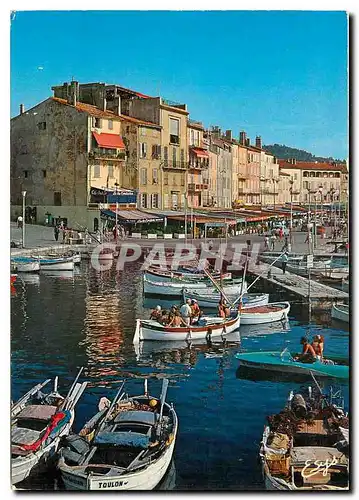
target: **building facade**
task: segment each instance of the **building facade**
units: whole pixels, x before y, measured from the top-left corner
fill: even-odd
[[[209,161],[208,142],[204,136],[205,134],[203,123],[192,120],[188,120],[187,127],[187,135],[189,150],[189,159],[187,177],[187,199],[189,208],[200,208],[204,206],[208,206],[209,180],[208,174],[209,170]]]

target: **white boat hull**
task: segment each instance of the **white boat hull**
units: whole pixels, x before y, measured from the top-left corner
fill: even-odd
[[[253,312],[246,312],[245,308],[242,309],[241,316],[241,325],[252,325],[269,323],[283,320],[287,320],[290,309],[290,305],[287,301],[287,307],[283,308],[279,311],[257,312],[259,313]],[[278,304],[283,304],[284,303],[274,303],[266,305],[270,306],[274,306]]]
[[[17,271],[22,273],[31,272],[36,272],[40,271],[40,265],[39,263],[34,261],[35,262],[17,263],[16,262],[16,267]]]
[[[182,291],[184,288],[193,290],[199,293],[207,294],[211,294],[216,290],[214,286],[209,286],[207,282],[203,283],[198,282],[192,283],[185,282],[181,283],[161,282],[153,282],[145,278],[143,280],[143,288],[145,294],[160,295],[178,296],[182,297]],[[239,284],[224,286],[223,290],[226,295],[239,295],[241,290],[240,289],[240,281]]]
[[[159,269],[158,271],[147,270],[144,275],[147,280],[154,282],[159,282],[164,283],[173,282],[173,280],[180,280],[191,283],[195,281],[204,281],[206,284],[211,282],[205,274],[180,272],[173,272],[171,275],[171,272],[164,273],[162,274]],[[231,273],[224,273],[222,279],[227,280],[231,279],[232,277]],[[218,280],[220,278],[214,278]]]
[[[158,322],[149,320],[137,320],[136,330],[133,342],[135,343],[141,341],[146,340],[167,341],[171,340],[176,341],[180,340],[185,341],[201,339],[206,339],[209,335],[212,337],[225,335],[233,332],[239,328],[240,324],[239,314],[236,318],[224,320],[214,323],[210,323],[206,325],[198,327],[194,326],[188,327],[168,327],[160,325]]]
[[[349,306],[347,306],[343,308],[343,305],[333,305],[331,313],[332,318],[336,319],[343,322],[349,323]]]
[[[199,306],[204,308],[211,309],[217,309],[219,301],[221,297],[218,293],[213,296],[205,296],[200,293],[198,294],[194,293],[190,290],[183,291],[184,300],[190,299],[194,299],[198,301]],[[254,294],[252,298],[248,296],[248,302],[242,306],[243,308],[252,307],[258,305],[267,305],[269,298],[269,294],[264,294],[258,295]],[[231,303],[238,302],[239,295],[234,296],[226,296]]]
[[[66,490],[76,490],[81,491],[85,490],[100,491],[117,491],[140,490],[153,490],[159,484],[166,472],[171,462],[176,439],[173,439],[172,443],[168,446],[165,452],[160,456],[158,460],[154,461],[143,469],[136,472],[118,475],[112,475],[109,477],[102,475],[97,476],[93,474],[86,479],[86,475],[74,474],[69,467],[64,464],[60,459],[59,467]]]
[[[67,262],[62,262],[46,263],[44,264],[40,263],[40,270],[73,270],[74,268],[74,262],[72,261],[65,261]]]
[[[58,436],[46,446],[36,452],[24,457],[17,457],[11,460],[11,469],[12,485],[16,484],[22,481],[28,477],[38,469],[41,469],[45,467],[47,462],[54,457],[59,447],[61,437],[68,435],[74,420],[74,411],[72,411],[71,419],[63,428]]]

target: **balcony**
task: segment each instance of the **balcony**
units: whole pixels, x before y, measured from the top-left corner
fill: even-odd
[[[171,134],[170,135],[170,144],[174,145],[178,145],[180,144],[180,140],[179,136]]]
[[[197,192],[205,190],[208,190],[208,184],[197,184],[191,183],[189,184],[187,189],[189,193]]]
[[[187,169],[187,163],[185,162],[164,160],[163,165],[163,169],[179,170],[183,170],[182,171]]]
[[[189,169],[192,170],[197,170],[208,169],[209,167],[209,159],[206,159],[202,160],[195,160],[190,162],[189,165]]]
[[[89,158],[92,159],[104,159],[117,160],[121,161],[126,160],[126,154],[124,151],[120,151],[112,149],[107,149],[109,150],[104,149],[94,148],[89,153]]]

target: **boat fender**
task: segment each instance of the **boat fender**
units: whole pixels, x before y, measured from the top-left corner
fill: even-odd
[[[206,338],[207,341],[211,341],[212,331],[213,330],[209,327],[207,331]]]
[[[307,412],[307,407],[304,399],[302,395],[300,394],[295,394],[291,402],[291,409],[294,414],[297,418],[303,418],[306,416]]]

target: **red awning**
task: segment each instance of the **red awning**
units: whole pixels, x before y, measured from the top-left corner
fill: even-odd
[[[97,132],[93,132],[93,134],[95,138],[98,145],[99,146],[103,148],[116,149],[125,149],[125,146],[121,137],[121,136],[114,134],[110,134],[104,133],[98,134]]]
[[[207,151],[195,148],[192,148],[192,150],[195,154],[197,157],[202,158],[209,158],[209,155]]]

